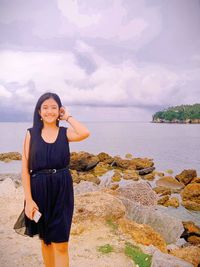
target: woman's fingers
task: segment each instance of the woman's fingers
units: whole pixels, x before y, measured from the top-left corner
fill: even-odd
[[[39,209],[36,203],[33,205],[34,206],[28,208],[28,211],[26,208],[25,212],[26,216],[30,219],[31,219],[32,221],[35,210],[39,210]]]
[[[60,109],[61,114],[63,115],[65,113],[65,109],[66,108],[62,107]]]
[[[40,210],[39,209],[38,205],[34,202],[34,209]]]
[[[33,219],[34,213],[36,209],[33,209],[31,215],[31,219]]]

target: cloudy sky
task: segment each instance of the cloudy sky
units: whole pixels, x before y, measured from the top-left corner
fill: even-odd
[[[23,121],[32,120],[33,111],[38,98],[43,92],[51,91],[59,95],[63,103],[76,118],[83,121],[150,121],[153,113],[169,106],[184,104],[200,103],[200,0],[79,0],[14,0],[10,1],[0,0],[0,121]]]

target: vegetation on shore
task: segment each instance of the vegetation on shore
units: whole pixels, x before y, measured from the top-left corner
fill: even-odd
[[[135,246],[129,242],[126,242],[125,250],[125,254],[133,260],[135,264],[136,264],[140,267],[150,267],[151,265],[152,259],[152,255],[145,254],[139,247]]]
[[[143,267],[149,267],[151,266],[152,256],[145,253],[138,247],[134,245],[129,242],[126,242],[124,250],[125,255],[126,255],[131,258],[134,263],[138,265],[136,266]],[[113,247],[109,244],[104,244],[106,245],[100,246],[98,247],[98,251],[102,253],[103,254],[107,254],[112,252],[115,251]]]
[[[194,104],[192,105],[183,105],[172,107],[167,108],[169,109],[164,109],[163,111],[159,111],[154,114],[153,117],[153,122],[163,122],[182,123],[200,123],[200,104]]]
[[[149,267],[151,266],[152,256],[143,252],[138,246],[134,245],[130,242],[127,242],[126,240],[125,245],[123,251],[127,257],[128,256],[138,267]],[[107,254],[115,251],[115,249],[112,245],[108,244],[104,244],[106,245],[99,246],[98,245],[97,250],[103,254]],[[107,219],[106,222],[106,224],[110,227],[112,232],[117,235],[118,225],[111,219]]]

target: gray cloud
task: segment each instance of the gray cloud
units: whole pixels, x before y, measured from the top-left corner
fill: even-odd
[[[64,103],[84,116],[83,109],[86,113],[92,108],[96,110],[95,117],[101,119],[102,110],[127,108],[127,112],[122,112],[122,118],[137,120],[144,119],[149,120],[154,111],[172,105],[196,103],[200,101],[199,87],[200,83],[200,19],[199,15],[200,7],[198,0],[183,0],[165,1],[151,0],[83,1],[70,1],[59,0],[33,1],[17,0],[10,2],[0,0],[1,9],[0,14],[0,69],[0,106],[3,110],[0,116],[0,120],[11,120],[14,112],[18,120],[30,119],[37,98],[45,91],[54,91],[60,95]],[[109,115],[111,119],[117,119],[116,112],[110,110]]]

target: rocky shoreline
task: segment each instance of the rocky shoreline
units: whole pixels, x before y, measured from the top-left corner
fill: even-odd
[[[156,171],[153,160],[146,158],[134,158],[131,154],[127,154],[124,159],[118,156],[113,157],[106,153],[95,155],[83,151],[71,153],[70,168],[74,183],[75,201],[75,211],[72,226],[69,250],[71,267],[92,265],[100,267],[109,267],[151,266],[155,267],[162,266],[198,266],[200,262],[200,227],[192,221],[183,221],[166,213],[167,208],[177,210],[181,208],[193,212],[200,216],[200,178],[195,170],[184,170],[179,174],[173,177],[173,171],[169,170],[165,173]],[[4,266],[26,266],[43,266],[37,238],[30,238],[17,235],[12,228],[23,206],[23,189],[21,185],[21,178],[20,174],[0,174],[0,207],[1,211],[0,224],[1,241],[0,256]],[[21,160],[20,153],[15,152],[0,154],[0,160],[7,162],[14,159]],[[140,260],[144,259],[144,265],[140,264],[135,254],[140,255]],[[22,250],[24,243],[28,244],[26,254]]]
[[[170,121],[171,120],[169,120],[158,118],[155,119],[154,120],[153,118],[152,123],[171,123],[186,124],[198,124],[200,123],[200,119],[190,119],[182,120],[174,119]]]

